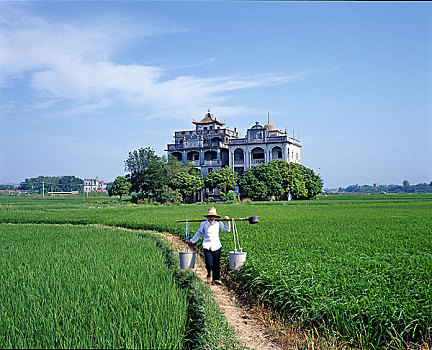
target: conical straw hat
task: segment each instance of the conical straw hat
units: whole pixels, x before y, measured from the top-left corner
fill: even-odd
[[[206,215],[204,215],[204,217],[213,216],[219,218],[221,217],[217,214],[216,209],[215,207],[210,207]]]

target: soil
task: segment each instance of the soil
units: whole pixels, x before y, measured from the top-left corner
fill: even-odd
[[[223,312],[229,324],[234,328],[237,339],[243,343],[246,349],[282,349],[284,348],[271,340],[269,335],[265,333],[263,324],[257,317],[255,313],[240,304],[233,292],[229,291],[227,287],[223,285],[210,285],[214,298]],[[201,256],[197,253],[196,257],[195,272],[198,278],[207,284],[207,274],[204,262]],[[179,237],[166,233],[154,233],[162,236],[172,244],[173,248],[179,251],[185,251],[185,244]],[[189,251],[193,251],[190,247]]]

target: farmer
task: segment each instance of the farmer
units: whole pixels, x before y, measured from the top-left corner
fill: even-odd
[[[216,207],[211,207],[208,211],[206,215],[203,216],[208,218],[201,223],[199,229],[190,241],[188,239],[185,243],[196,243],[204,233],[203,245],[207,275],[207,280],[210,285],[220,285],[220,268],[221,246],[219,235],[219,230],[230,232],[230,226],[229,217],[225,216],[226,223],[225,226],[222,222],[214,220],[221,217],[216,212]]]

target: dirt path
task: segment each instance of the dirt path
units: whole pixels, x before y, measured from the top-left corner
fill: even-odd
[[[283,349],[281,346],[271,341],[269,336],[264,332],[262,323],[249,311],[239,305],[234,294],[229,291],[224,285],[220,286],[211,286],[214,298],[217,302],[219,306],[223,311],[228,322],[234,329],[237,337],[245,346],[248,349]],[[166,233],[153,233],[163,237],[171,243],[174,248],[179,251],[185,251],[185,246],[183,242],[176,236]],[[201,257],[197,254],[196,265],[194,270],[199,279],[206,283],[206,271],[204,262]]]
[[[229,324],[234,328],[237,339],[243,343],[246,349],[255,349],[259,350],[276,349],[284,349],[281,346],[271,341],[270,337],[264,332],[264,326],[254,315],[254,314],[243,307],[237,302],[235,295],[228,290],[226,286],[210,286],[213,293],[214,298],[223,312]],[[179,237],[166,233],[162,233],[145,230],[151,234],[162,237],[171,243],[172,247],[177,251],[185,251],[185,244]],[[207,284],[206,277],[207,273],[205,268],[205,264],[202,258],[197,253],[196,265],[194,270],[198,278]],[[92,224],[91,226],[135,232],[136,230],[99,224]],[[83,226],[72,224],[39,224],[37,225],[70,226]],[[5,224],[8,225],[16,225],[14,224]]]

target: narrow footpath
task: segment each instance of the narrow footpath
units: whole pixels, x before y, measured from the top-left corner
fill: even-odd
[[[228,290],[224,285],[220,286],[210,286],[213,293],[214,298],[223,312],[229,324],[234,328],[237,339],[243,343],[246,349],[284,349],[279,345],[274,343],[264,331],[264,325],[255,317],[253,313],[240,306],[236,299],[235,295]],[[170,242],[173,248],[178,251],[185,251],[185,244],[179,237],[166,233],[159,233],[153,232],[153,234],[161,236],[166,240]],[[207,274],[204,262],[201,257],[197,254],[195,269],[194,270],[198,278],[207,284],[206,276]]]
[[[271,340],[269,335],[265,333],[263,324],[255,317],[253,313],[241,306],[237,301],[235,295],[228,290],[226,286],[222,285],[220,286],[210,286],[214,298],[221,309],[224,313],[229,324],[234,328],[237,339],[242,342],[246,349],[266,350],[273,349],[285,349]],[[156,236],[160,236],[171,244],[171,248],[177,252],[185,250],[185,243],[178,237],[168,233],[161,233],[153,231],[145,230],[144,231]],[[206,277],[207,273],[205,267],[205,263],[199,254],[197,254],[195,267],[194,271],[199,279],[207,283]],[[113,226],[109,226],[101,224],[90,224],[93,226],[105,228],[122,230],[130,232],[137,232],[136,230]],[[38,225],[63,226],[83,226],[74,224],[47,224],[41,223]]]

